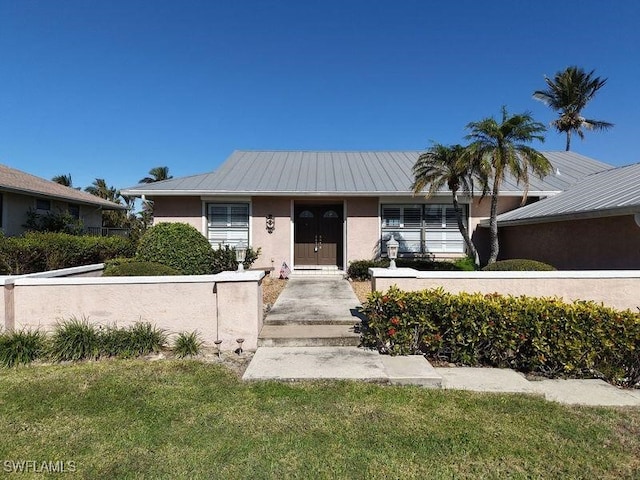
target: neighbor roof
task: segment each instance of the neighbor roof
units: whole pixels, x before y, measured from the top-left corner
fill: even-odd
[[[412,169],[421,151],[236,151],[214,172],[139,185],[123,190],[123,194],[152,196],[221,194],[230,195],[335,195],[360,196],[367,195],[384,196],[411,195]],[[554,173],[541,180],[534,176],[530,178],[530,195],[548,195],[564,190],[585,176],[611,167],[608,165],[572,152],[542,152],[554,166]],[[509,176],[501,186],[502,195],[520,195],[523,189]]]
[[[0,190],[21,194],[25,194],[62,200],[74,203],[99,206],[105,209],[124,209],[125,207],[85,192],[56,183],[21,171],[4,165],[0,165]]]
[[[499,215],[497,219],[500,226],[537,223],[595,217],[623,215],[640,213],[640,163],[611,169],[590,175],[568,190],[557,195],[509,212]]]

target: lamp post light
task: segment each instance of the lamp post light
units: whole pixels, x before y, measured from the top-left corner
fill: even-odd
[[[387,254],[390,261],[389,269],[397,269],[395,261],[397,257],[399,244],[395,239],[393,233],[390,240],[386,244],[387,250]]]
[[[237,271],[240,272],[244,271],[244,267],[243,262],[245,261],[246,257],[247,246],[243,243],[245,242],[241,242],[236,246],[235,250],[236,256],[236,260],[238,263]]]

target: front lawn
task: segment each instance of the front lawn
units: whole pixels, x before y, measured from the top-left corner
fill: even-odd
[[[77,477],[88,478],[540,478],[637,478],[640,473],[640,410],[566,407],[529,396],[484,394],[346,382],[282,383],[243,383],[225,367],[193,361],[112,360],[71,365],[39,366],[2,370],[0,378],[0,466],[6,474],[12,462],[73,462]]]

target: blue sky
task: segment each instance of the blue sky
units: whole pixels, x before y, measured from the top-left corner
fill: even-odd
[[[545,86],[543,78],[574,64],[608,78],[608,83],[584,112],[587,117],[616,123],[612,131],[588,133],[585,140],[573,139],[572,150],[615,165],[638,162],[640,47],[640,1],[528,1],[322,0],[289,1],[147,0],[0,0],[0,162],[46,178],[70,172],[76,186],[85,186],[98,176],[119,188],[132,186],[154,166],[168,166],[174,177],[212,171],[235,149],[376,150],[424,150],[434,141],[446,144],[464,142],[465,124],[498,114],[503,104],[513,113],[528,110],[545,125],[555,117],[547,107],[531,98],[532,92]],[[541,150],[564,150],[564,137],[550,129]]]

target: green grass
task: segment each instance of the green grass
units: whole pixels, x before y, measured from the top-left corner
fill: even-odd
[[[547,478],[637,478],[640,474],[640,409],[577,408],[558,405],[535,397],[446,391],[345,382],[283,383],[243,383],[222,366],[190,361],[145,362],[138,360],[112,360],[71,365],[24,367],[0,372],[0,460],[75,461],[79,478]]]

